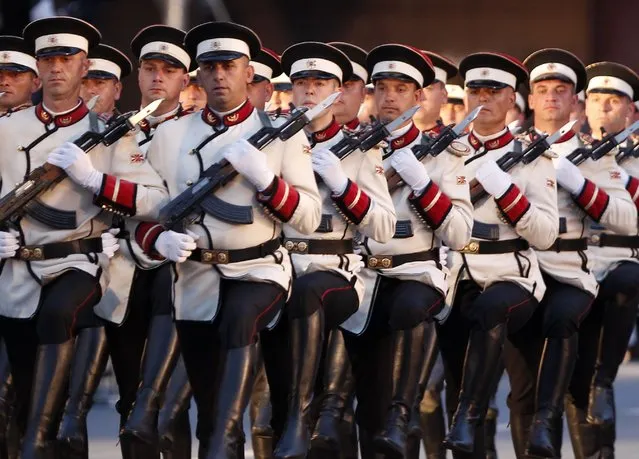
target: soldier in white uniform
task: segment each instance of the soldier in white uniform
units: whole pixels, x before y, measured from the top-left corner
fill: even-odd
[[[100,43],[96,48],[92,50],[89,59],[90,66],[88,74],[83,80],[81,96],[87,102],[95,96],[99,96],[92,111],[99,114],[106,123],[112,116],[117,115],[116,103],[120,99],[122,88],[122,79],[127,77],[132,72],[132,64],[126,55],[116,48]]]
[[[271,79],[280,76],[282,73],[280,58],[273,50],[263,47],[258,54],[251,61],[251,65],[254,69],[255,73],[252,81],[249,85],[249,99],[255,108],[259,110],[266,110],[266,106],[272,97],[274,89]]]
[[[163,177],[173,198],[195,183],[208,167],[226,158],[240,174],[215,193],[230,206],[239,207],[249,219],[235,219],[225,213],[202,213],[182,232],[167,230],[153,222],[142,224],[136,229],[136,239],[147,253],[176,262],[174,277],[173,295],[180,345],[198,409],[197,435],[200,441],[199,458],[237,458],[243,455],[244,440],[242,419],[254,381],[254,368],[258,359],[256,342],[258,333],[275,318],[286,300],[291,282],[292,269],[287,250],[280,246],[279,237],[283,221],[304,234],[311,233],[320,223],[320,197],[313,176],[308,145],[303,133],[298,133],[285,142],[276,139],[261,152],[245,140],[261,129],[268,118],[259,114],[247,99],[247,86],[253,79],[253,70],[248,60],[260,50],[260,39],[249,29],[233,23],[216,22],[199,25],[186,34],[185,45],[200,66],[199,77],[208,95],[208,105],[203,111],[160,125],[148,150],[148,159]]]
[[[353,365],[358,403],[356,416],[359,428],[362,457],[372,457],[375,452],[401,458],[405,453],[409,418],[415,398],[428,326],[443,310],[446,291],[445,271],[439,262],[439,246],[443,243],[460,248],[469,240],[472,220],[467,184],[463,181],[463,155],[452,150],[417,160],[411,148],[422,141],[422,132],[409,120],[390,134],[383,146],[384,169],[398,173],[402,181],[391,193],[398,220],[393,238],[384,244],[364,235],[360,239],[359,249],[364,259],[365,267],[361,275],[365,282],[365,296],[357,313],[344,323],[346,345]],[[419,102],[421,89],[433,82],[435,74],[432,64],[427,56],[415,48],[395,44],[378,46],[367,55],[367,69],[374,84],[374,97],[381,122],[390,122]]]
[[[381,152],[377,148],[365,153],[358,150],[341,159],[330,149],[345,139],[345,134],[329,109],[312,121],[305,130],[311,142],[313,167],[319,178],[318,185],[322,199],[322,222],[311,236],[306,237],[293,227],[284,225],[284,245],[291,253],[296,278],[286,312],[288,321],[291,374],[288,415],[284,430],[275,452],[277,458],[295,458],[305,456],[310,446],[311,405],[324,343],[324,337],[355,313],[363,296],[363,283],[358,274],[363,268],[361,257],[353,253],[355,232],[380,242],[388,241],[394,233],[396,217],[384,176],[380,173],[382,166]],[[293,105],[312,107],[339,89],[342,83],[350,78],[352,65],[348,57],[336,48],[319,42],[303,42],[289,48],[282,54],[282,67],[293,83]]]
[[[543,249],[550,247],[558,234],[557,199],[554,168],[550,159],[543,155],[530,164],[516,166],[508,173],[501,170],[495,161],[511,150],[524,148],[510,133],[505,124],[506,113],[515,104],[515,89],[528,75],[524,66],[514,58],[503,54],[485,52],[468,55],[460,64],[460,73],[465,80],[469,110],[483,106],[463,144],[471,155],[466,161],[465,180],[476,179],[489,196],[475,203],[473,231],[473,240],[463,248],[453,247],[449,253],[451,269],[449,299],[452,309],[450,316],[439,328],[438,337],[446,374],[447,406],[452,423],[444,445],[453,451],[455,457],[485,457],[483,423],[505,340],[518,332],[532,315],[543,295],[545,288],[536,256],[531,246]]]
[[[0,36],[0,93],[4,93],[0,98],[0,118],[9,117],[16,112],[29,107],[31,103],[31,96],[40,86],[36,61],[33,55],[33,51],[21,37],[9,36]],[[3,339],[0,343],[0,457],[17,457],[19,444],[15,412],[15,394],[6,347]]]
[[[4,139],[0,156],[0,171],[5,195],[37,166],[47,163],[63,168],[69,177],[34,201],[28,213],[16,223],[17,233],[10,231],[0,233],[0,253],[4,260],[0,277],[0,293],[3,298],[0,325],[0,331],[5,338],[23,414],[31,400],[28,419],[18,417],[26,431],[22,445],[22,458],[46,457],[52,450],[58,420],[66,395],[66,387],[76,336],[81,342],[83,329],[98,325],[92,306],[98,302],[107,282],[108,259],[119,248],[112,233],[101,233],[109,227],[99,214],[106,211],[129,215],[152,216],[156,203],[167,195],[163,189],[141,186],[125,179],[135,174],[134,168],[120,159],[135,154],[136,146],[132,135],[126,136],[110,147],[97,146],[88,155],[69,141],[87,132],[103,129],[79,97],[82,78],[88,70],[87,51],[100,40],[100,33],[91,25],[73,18],[57,17],[43,19],[29,24],[24,31],[25,40],[35,49],[38,69],[43,83],[43,102],[36,107],[18,112],[0,122],[0,136]]]
[[[607,172],[614,166],[614,156],[609,155],[597,161],[588,160],[576,167],[565,157],[584,144],[573,131],[569,131],[550,148],[560,157],[555,160],[558,185],[559,237],[549,249],[536,251],[546,286],[545,295],[534,317],[519,334],[507,343],[506,361],[511,383],[509,402],[513,442],[518,455],[528,454],[543,457],[558,457],[560,453],[564,401],[577,358],[578,332],[581,322],[588,313],[598,288],[593,271],[592,254],[588,249],[585,237],[590,234],[592,220],[604,222],[616,228],[622,228],[628,221],[627,211],[629,204],[625,191]],[[534,125],[529,135],[531,140],[540,135],[553,133],[570,121],[570,113],[577,100],[577,93],[583,89],[586,81],[585,67],[576,56],[564,50],[551,48],[534,52],[524,62],[530,72],[530,106],[534,113]],[[606,211],[596,203],[589,206],[591,196],[583,196],[588,190],[583,179],[574,187],[573,175],[587,177],[610,202]]]
[[[358,118],[358,114],[366,95],[366,85],[368,81],[368,74],[366,68],[366,51],[355,45],[343,42],[329,42],[328,44],[338,49],[347,55],[352,64],[353,70],[349,79],[343,83],[340,97],[333,105],[332,109],[336,122],[344,128],[347,133],[353,133],[358,131],[361,126]]]
[[[639,183],[633,176],[637,172],[624,167],[635,162],[631,160],[619,168],[615,162],[616,149],[593,166],[597,178],[614,185],[614,191],[603,188],[607,195],[603,198],[597,197],[604,209],[601,217],[587,220],[589,232],[589,252],[593,254],[593,275],[599,283],[599,290],[590,312],[580,327],[578,357],[571,384],[567,407],[573,449],[577,458],[614,457],[615,423],[615,404],[612,384],[625,354],[627,344],[635,322],[639,293],[637,281],[639,275],[636,203]],[[602,62],[587,66],[586,112],[594,137],[600,140],[603,127],[607,133],[617,133],[625,127],[625,121],[633,113],[633,102],[639,98],[639,78],[635,72],[619,63]]]

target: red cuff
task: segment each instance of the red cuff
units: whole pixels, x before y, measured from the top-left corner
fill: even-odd
[[[505,194],[495,200],[495,201],[501,212],[512,226],[515,226],[518,222],[528,210],[530,207],[529,201],[516,185],[512,184],[508,189]]]
[[[581,192],[575,199],[576,202],[594,221],[599,222],[609,203],[609,195],[599,188],[591,181],[586,179],[585,184]]]
[[[160,260],[164,259],[155,249],[154,245],[159,236],[165,229],[160,224],[153,222],[142,222],[137,227],[135,231],[135,240],[145,253],[152,258]]]
[[[630,176],[628,183],[626,186],[626,188],[630,195],[633,201],[639,210],[639,181],[637,178]]]
[[[452,203],[448,196],[443,193],[438,186],[431,180],[421,195],[418,196],[413,193],[408,198],[413,208],[424,221],[433,229],[438,229],[441,225],[452,208]]]
[[[283,222],[288,222],[297,208],[300,200],[299,192],[285,181],[279,177],[275,177],[274,181],[268,189],[270,194],[258,193],[257,197],[258,201],[266,207],[269,212]]]
[[[111,175],[104,174],[102,184],[99,193],[94,199],[94,203],[106,210],[117,214],[129,217],[135,215],[136,209],[137,184],[121,179]]]
[[[355,224],[360,224],[364,218],[371,206],[371,199],[364,191],[359,188],[357,184],[349,179],[346,189],[340,196],[332,196],[333,200],[344,216],[351,222]]]

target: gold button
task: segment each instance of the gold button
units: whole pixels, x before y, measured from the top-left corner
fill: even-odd
[[[203,251],[202,256],[202,260],[205,262],[209,262],[212,260],[213,256],[211,252],[209,251]]]
[[[191,186],[193,183],[193,181],[191,180],[187,180],[186,183],[187,186]]]
[[[600,242],[600,235],[596,234],[591,236],[591,240],[592,244],[598,245]]]
[[[29,260],[31,255],[31,252],[29,248],[23,247],[20,251],[20,257],[25,260]]]
[[[43,258],[43,250],[40,248],[35,248],[33,251],[33,258],[39,260]]]
[[[227,253],[221,252],[217,254],[217,259],[219,263],[227,263],[228,259]]]
[[[386,257],[385,257],[381,259],[381,264],[383,268],[387,268],[391,267],[391,259]]]
[[[308,248],[308,244],[306,242],[302,241],[298,243],[298,247],[299,252],[306,252]]]
[[[370,257],[368,260],[368,266],[372,268],[376,267],[378,264],[378,259],[375,257]]]
[[[285,242],[285,246],[286,250],[291,251],[292,251],[295,245],[292,241],[288,240]]]

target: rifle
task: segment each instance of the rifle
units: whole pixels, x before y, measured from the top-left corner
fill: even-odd
[[[0,199],[0,227],[5,227],[24,215],[30,202],[37,198],[46,191],[51,189],[67,177],[66,172],[61,168],[45,162],[42,166],[35,168],[29,175],[26,180]],[[100,144],[107,146],[112,145],[134,128],[141,121],[156,110],[164,99],[159,99],[146,106],[137,113],[133,112],[118,116],[104,131],[99,133],[91,131],[86,132],[72,143],[78,146],[87,153]]]
[[[631,158],[639,158],[639,142],[630,145],[624,148],[619,151],[616,156],[616,160],[619,165],[623,164],[626,161]]]
[[[616,135],[612,134],[608,134],[588,148],[579,148],[575,150],[566,157],[567,159],[577,166],[589,159],[596,161],[603,157],[619,145],[636,130],[639,129],[639,120],[638,120]]]

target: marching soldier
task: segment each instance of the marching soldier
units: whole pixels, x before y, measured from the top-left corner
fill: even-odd
[[[307,237],[288,225],[284,226],[284,245],[291,253],[296,278],[287,307],[288,327],[291,352],[290,359],[292,380],[290,385],[288,416],[283,433],[275,451],[275,457],[285,459],[305,457],[310,445],[311,407],[324,341],[325,333],[335,330],[356,311],[364,294],[362,281],[357,274],[363,267],[360,256],[353,253],[355,232],[380,242],[388,241],[393,235],[396,220],[394,208],[381,169],[382,158],[378,148],[365,154],[358,150],[341,159],[330,149],[344,139],[344,135],[331,110],[326,110],[307,126],[306,131],[311,140],[313,169],[321,179],[318,185],[322,199],[322,222],[312,235]],[[350,80],[353,67],[347,55],[330,45],[314,42],[305,42],[290,47],[282,54],[282,67],[293,83],[293,105],[312,107],[339,89],[342,83]]]
[[[458,457],[485,458],[483,424],[505,340],[515,335],[530,318],[542,297],[545,288],[532,246],[544,249],[550,247],[557,235],[557,200],[554,169],[551,160],[543,155],[526,166],[516,166],[508,173],[501,170],[495,161],[508,152],[522,148],[505,125],[506,114],[515,102],[515,88],[528,77],[525,67],[513,57],[495,53],[474,53],[463,59],[459,68],[467,89],[468,110],[483,106],[462,146],[472,154],[466,161],[465,179],[475,178],[489,196],[475,203],[473,238],[463,249],[449,252],[451,268],[449,299],[452,309],[448,318],[439,328],[438,338],[446,372],[447,408],[452,422],[444,445]]]
[[[81,97],[88,102],[94,95],[99,97],[92,111],[99,114],[106,121],[114,115],[117,114],[116,103],[120,98],[122,87],[121,80],[130,74],[132,70],[132,64],[126,55],[117,49],[107,45],[99,44],[96,48],[92,50],[89,59],[90,67],[87,75],[83,80],[81,93]]]
[[[22,38],[11,36],[0,36],[0,95],[0,118],[9,117],[14,113],[30,106],[32,93],[38,90],[40,84],[36,62],[32,50]],[[17,431],[16,418],[15,394],[6,347],[3,339],[0,343],[0,457],[17,457],[19,446],[19,435]]]
[[[308,235],[320,224],[320,197],[314,181],[308,146],[301,132],[284,142],[275,140],[260,152],[246,140],[269,121],[258,113],[247,99],[248,85],[253,79],[253,70],[248,61],[261,50],[259,38],[249,29],[233,23],[213,22],[200,25],[188,32],[185,38],[185,46],[200,66],[199,77],[207,93],[208,104],[204,111],[161,125],[156,132],[148,152],[148,159],[166,181],[172,199],[196,182],[205,169],[225,158],[240,174],[215,194],[228,205],[248,213],[249,218],[238,219],[223,212],[203,213],[182,233],[164,229],[161,225],[150,222],[137,226],[136,239],[148,254],[175,262],[174,304],[181,349],[198,409],[197,435],[200,441],[199,458],[238,458],[243,456],[244,440],[242,420],[254,382],[254,368],[258,359],[256,342],[257,334],[274,319],[285,302],[291,281],[291,266],[287,251],[280,244],[279,235],[282,221]]]
[[[0,121],[0,136],[4,139],[0,153],[3,195],[11,191],[9,184],[18,183],[36,167],[46,162],[64,169],[69,178],[31,203],[29,212],[16,225],[17,231],[2,232],[0,251],[4,259],[0,285],[3,299],[0,326],[6,343],[21,408],[19,419],[26,431],[22,445],[22,458],[47,457],[52,454],[56,432],[55,421],[59,418],[67,392],[66,386],[74,353],[75,335],[79,346],[83,338],[83,330],[98,325],[92,306],[98,302],[107,280],[102,274],[108,267],[107,261],[119,247],[112,233],[101,233],[109,226],[97,218],[102,209],[127,215],[139,214],[152,217],[154,206],[166,196],[164,189],[142,186],[126,180],[132,173],[130,166],[121,164],[120,158],[134,153],[136,146],[131,135],[109,147],[99,146],[87,154],[68,140],[101,127],[79,97],[82,79],[88,70],[87,51],[98,43],[101,34],[92,26],[74,18],[54,17],[31,22],[24,30],[25,40],[35,49],[38,70],[43,83],[43,102],[36,107],[18,112]],[[27,419],[24,411],[31,400]]]
[[[433,63],[436,74],[436,78],[434,82],[422,90],[422,97],[420,101],[421,108],[414,117],[414,121],[418,128],[423,132],[428,132],[435,135],[439,133],[444,125],[441,118],[441,113],[443,106],[447,103],[448,97],[446,86],[446,81],[454,77],[457,73],[457,68],[449,59],[436,53],[428,51],[424,51]]]
[[[179,102],[185,112],[193,112],[201,110],[206,106],[206,94],[197,77],[197,69],[189,72],[189,82],[186,88],[181,91],[180,94]]]
[[[457,81],[461,78],[457,75],[446,85],[447,95],[448,93],[447,102],[442,107],[440,114],[443,125],[456,124],[462,120],[466,116],[465,101],[465,93],[463,87],[456,83],[464,83],[461,81]]]
[[[341,96],[334,104],[332,108],[333,114],[337,123],[342,126],[348,132],[352,133],[357,131],[360,127],[358,116],[361,106],[364,101],[366,93],[366,86],[368,79],[368,73],[366,69],[366,59],[367,53],[361,48],[353,44],[341,42],[330,42],[329,44],[343,52],[350,59],[353,70],[348,81],[344,81],[341,90]]]
[[[267,105],[271,99],[275,88],[270,80],[277,77],[282,74],[280,58],[275,52],[267,48],[262,48],[257,56],[254,57],[251,63],[255,73],[252,81],[249,85],[249,99],[255,108],[259,110],[265,110]]]
[[[635,160],[630,159],[617,166],[613,151],[592,165],[599,177],[610,184],[611,190],[604,188],[605,194],[605,207],[601,216],[586,222],[590,227],[589,250],[594,261],[593,272],[600,287],[591,310],[579,331],[578,357],[571,384],[567,408],[573,449],[577,458],[603,457],[608,458],[614,457],[615,402],[612,385],[624,356],[629,338],[634,326],[639,298],[637,283],[639,268],[636,255],[638,246],[636,209],[638,182],[636,178]],[[633,102],[639,98],[639,78],[635,72],[620,64],[609,62],[602,62],[587,66],[586,110],[593,137],[601,140],[603,131],[611,135],[624,129],[626,120],[633,112]],[[584,189],[589,186],[587,180]]]
[[[292,96],[292,85],[290,79],[283,73],[280,75],[272,79],[271,82],[273,84],[274,90],[269,106],[269,112],[273,112],[277,116],[288,113],[290,109],[290,104]]]
[[[362,457],[372,457],[377,452],[393,457],[405,457],[409,418],[415,400],[428,324],[439,317],[443,309],[446,290],[446,271],[439,262],[439,247],[442,243],[459,249],[468,242],[472,224],[471,207],[463,170],[463,151],[449,150],[435,157],[427,156],[419,162],[411,149],[422,141],[422,134],[410,118],[392,131],[383,150],[385,169],[400,174],[400,186],[391,191],[398,219],[393,239],[386,243],[379,243],[367,237],[362,238],[360,246],[366,268],[362,274],[366,282],[366,296],[358,312],[344,324],[346,342],[356,380],[357,412]],[[433,82],[435,74],[432,64],[427,56],[415,48],[395,44],[378,46],[367,56],[367,67],[374,85],[375,103],[382,123],[397,120],[405,111],[419,103],[421,90]]]

